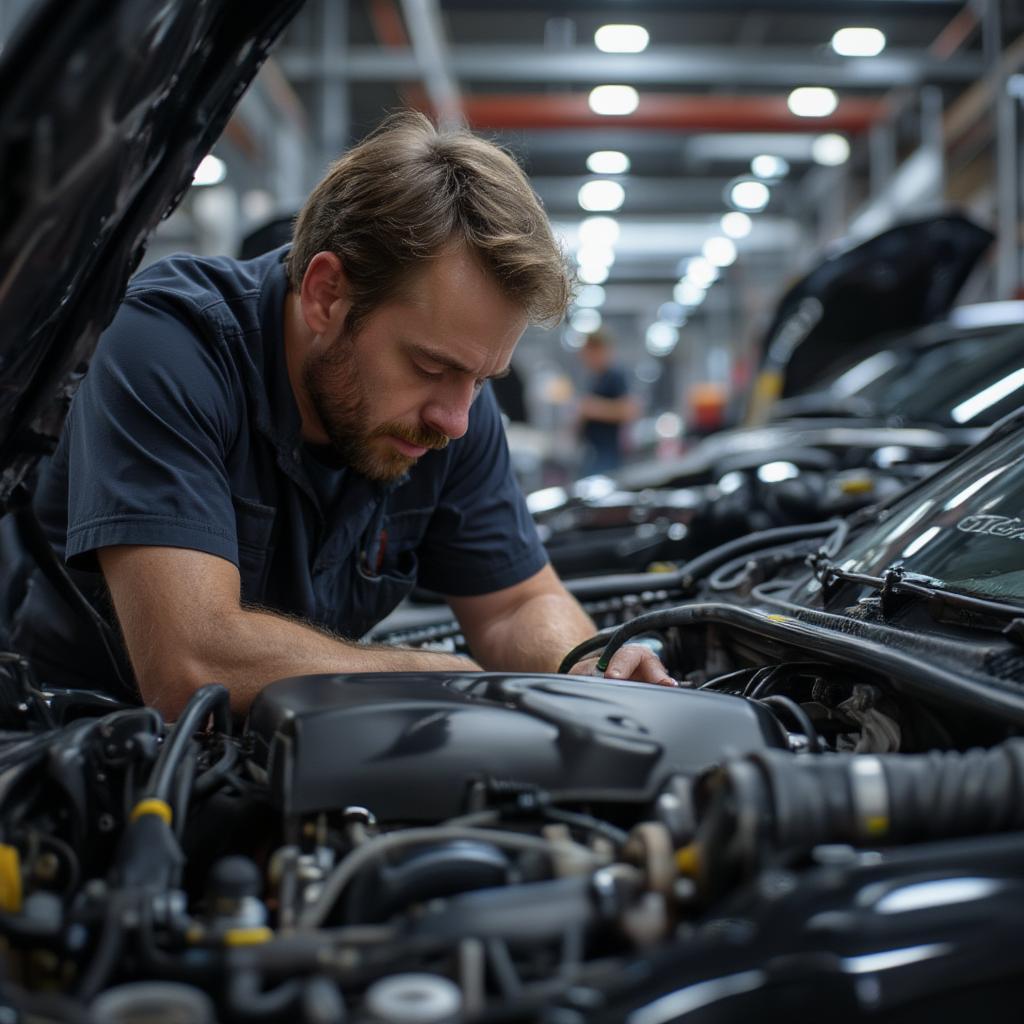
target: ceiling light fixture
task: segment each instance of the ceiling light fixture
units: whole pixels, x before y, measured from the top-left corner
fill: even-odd
[[[609,276],[610,271],[608,266],[604,264],[586,263],[581,263],[578,268],[577,275],[580,281],[586,284],[603,284]]]
[[[604,179],[585,182],[578,191],[578,201],[581,208],[588,211],[613,211],[619,209],[624,201],[625,193],[622,185],[615,181]]]
[[[707,240],[702,247],[702,252],[704,256],[712,266],[723,268],[732,265],[737,257],[737,250],[733,241],[727,237],[715,236]]]
[[[752,179],[741,179],[732,184],[728,196],[729,202],[740,210],[750,212],[759,212],[767,206],[770,196],[769,188],[761,181]]]
[[[581,246],[611,248],[620,236],[620,226],[614,218],[606,216],[595,216],[582,219],[579,228],[579,242]]]
[[[876,56],[882,52],[886,45],[886,38],[883,32],[875,28],[867,27],[849,27],[838,30],[832,37],[831,44],[834,51],[841,56],[850,57],[871,57]]]
[[[723,215],[720,221],[720,227],[725,235],[734,239],[740,239],[749,235],[752,229],[752,220],[747,214],[733,210]]]
[[[705,289],[696,285],[691,279],[687,278],[678,283],[673,290],[673,299],[682,306],[688,308],[693,308],[699,305],[704,300],[706,293]]]
[[[587,168],[591,173],[600,174],[626,174],[630,169],[631,163],[629,157],[623,152],[611,150],[592,152],[588,157],[586,163]]]
[[[602,323],[602,315],[596,308],[585,308],[575,309],[570,318],[570,323],[573,329],[583,334],[591,333],[599,329]]]
[[[576,253],[576,258],[578,265],[604,266],[609,268],[615,263],[615,254],[613,249],[609,247],[591,246],[581,246]]]
[[[838,96],[832,89],[824,87],[800,87],[793,90],[788,96],[787,103],[789,109],[794,115],[802,117],[824,117],[833,113],[838,105]]]
[[[753,158],[751,162],[751,170],[757,177],[770,180],[783,178],[789,172],[790,166],[786,160],[778,156],[762,154]]]
[[[603,305],[606,297],[605,289],[601,285],[591,284],[580,288],[575,298],[575,303],[578,307],[585,308],[596,308]]]
[[[611,116],[622,116],[630,114],[636,110],[639,103],[639,96],[637,90],[631,86],[625,85],[603,85],[595,87],[590,93],[588,100],[591,110],[597,114]]]
[[[850,155],[850,144],[844,136],[834,133],[826,133],[815,138],[812,144],[812,157],[815,162],[824,166],[838,166],[846,163]]]
[[[645,342],[647,351],[653,356],[663,357],[671,353],[677,344],[679,334],[678,329],[670,324],[662,322],[657,322],[650,325],[646,332]]]
[[[596,47],[604,52],[615,53],[639,53],[646,49],[649,42],[649,34],[645,28],[639,25],[625,24],[610,24],[600,27],[595,33],[594,39]]]
[[[691,282],[699,288],[706,289],[719,278],[719,270],[703,255],[690,260],[687,266],[686,279]]]
[[[192,185],[199,186],[207,186],[219,184],[225,179],[227,172],[226,164],[223,160],[210,154],[204,157],[196,169],[192,181]]]

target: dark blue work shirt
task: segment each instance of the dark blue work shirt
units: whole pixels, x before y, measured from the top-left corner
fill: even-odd
[[[621,461],[620,437],[621,427],[619,423],[590,420],[585,420],[582,426],[582,435],[586,446],[582,475],[605,472],[617,467]],[[588,393],[604,399],[617,399],[625,397],[629,392],[625,372],[619,366],[610,366],[593,377],[589,384]]]
[[[100,613],[113,620],[94,553],[110,545],[152,545],[191,548],[229,560],[239,568],[242,601],[287,613],[350,638],[359,638],[395,607],[417,582],[448,596],[480,595],[521,582],[542,568],[547,559],[512,473],[499,411],[488,387],[472,406],[467,434],[443,450],[426,453],[398,483],[383,485],[323,462],[302,442],[300,414],[287,375],[283,338],[284,301],[287,291],[282,249],[249,261],[173,256],[137,274],[116,317],[103,336],[69,415],[58,450],[41,475],[34,503],[48,537]],[[106,689],[112,670],[92,630],[37,571],[31,572],[9,526],[0,535],[12,645],[35,660],[47,682]]]

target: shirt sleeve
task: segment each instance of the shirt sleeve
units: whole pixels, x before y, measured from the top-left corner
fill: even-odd
[[[123,305],[103,337],[72,406],[68,424],[69,460],[67,562],[74,568],[96,570],[96,549],[127,544],[181,547],[203,551],[238,563],[235,521],[225,462],[234,428],[231,411],[239,409],[236,386],[215,342],[200,336],[197,329],[166,310],[131,300]]]
[[[544,567],[548,559],[513,473],[507,443],[498,408],[490,387],[485,387],[473,408],[469,432],[455,443],[459,445],[419,553],[421,584],[446,596],[470,596],[489,593],[524,581]]]

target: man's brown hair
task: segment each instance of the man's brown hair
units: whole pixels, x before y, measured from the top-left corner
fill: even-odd
[[[435,257],[452,244],[468,243],[507,297],[519,304],[532,322],[554,324],[562,318],[571,296],[571,275],[546,217],[522,170],[506,152],[465,130],[439,130],[422,114],[408,111],[389,116],[370,136],[335,162],[299,212],[287,266],[291,287],[298,292],[311,259],[324,250],[338,255],[352,289],[352,307],[346,325],[355,331],[369,312],[398,293],[408,276],[426,259]]]

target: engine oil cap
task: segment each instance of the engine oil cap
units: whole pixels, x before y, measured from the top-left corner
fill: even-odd
[[[366,993],[364,1008],[373,1024],[439,1024],[457,1017],[462,1007],[462,997],[460,988],[449,979],[440,975],[428,973],[403,973],[379,980],[370,986]]]

